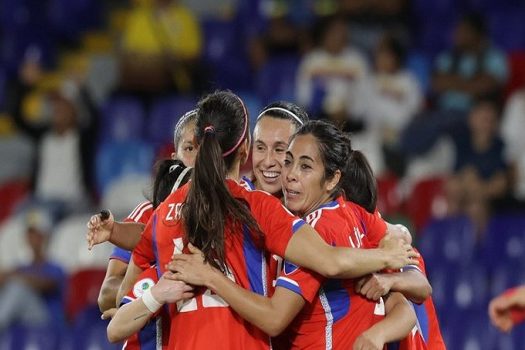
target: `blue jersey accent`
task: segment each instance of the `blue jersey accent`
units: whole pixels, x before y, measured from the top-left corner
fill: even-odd
[[[152,230],[152,243],[155,260],[155,262],[161,261],[159,259],[159,258],[156,233],[157,215],[155,214],[153,215]],[[160,264],[156,263],[156,265],[157,277],[160,279],[162,275],[161,269],[160,268]]]
[[[247,185],[250,190],[256,190],[256,188],[254,184],[250,179],[245,176],[243,176],[242,179]]]
[[[426,308],[424,304],[420,304],[420,305],[412,303],[416,314],[418,325],[419,323],[420,330],[424,341],[427,342],[429,338],[429,323],[428,314],[426,310]]]
[[[334,208],[338,206],[338,205],[337,201],[333,201],[326,203],[320,206],[315,210],[317,210],[325,208]]]
[[[288,275],[294,272],[298,269],[298,266],[288,261],[285,261],[284,264],[284,273]]]
[[[266,295],[265,283],[266,283],[264,274],[266,269],[264,253],[254,245],[252,236],[248,228],[244,225],[243,229],[244,239],[243,246],[243,250],[245,261],[245,265],[250,284],[251,290],[256,293],[262,295]]]
[[[280,287],[285,288],[300,295],[300,296],[304,296],[303,295],[301,288],[298,285],[293,283],[288,279],[281,277],[279,277],[276,282],[276,287]]]
[[[327,300],[330,307],[331,313],[333,317],[333,323],[341,319],[349,313],[350,307],[350,296],[347,289],[344,288],[342,284],[342,280],[329,280],[323,285],[323,289]]]
[[[128,264],[131,259],[131,251],[125,250],[119,247],[114,247],[114,248],[110,256],[110,259],[116,259]]]
[[[294,233],[302,227],[305,223],[305,221],[301,219],[299,219],[295,221],[292,227],[292,233]]]
[[[157,335],[156,322],[156,318],[152,318],[138,333],[138,338],[141,350],[157,350]]]

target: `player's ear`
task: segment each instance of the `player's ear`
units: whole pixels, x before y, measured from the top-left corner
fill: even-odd
[[[249,138],[246,138],[243,143],[239,146],[238,153],[238,155],[240,162],[241,167],[243,165],[247,162],[249,154],[250,147],[250,143]]]

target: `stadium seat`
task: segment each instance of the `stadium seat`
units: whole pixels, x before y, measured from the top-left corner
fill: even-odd
[[[69,278],[66,290],[65,304],[66,306],[66,315],[69,320],[76,320],[78,316],[90,306],[96,306],[100,288],[105,276],[105,269],[87,269],[83,270],[80,270],[72,274]],[[98,312],[98,319],[100,319],[100,312]]]
[[[101,320],[100,316],[100,312],[97,307],[92,305],[85,308],[75,316],[72,332],[73,333],[70,338],[74,346],[70,349],[90,350],[94,349],[101,350],[114,350],[122,348],[122,344],[110,344],[107,338],[107,329],[108,321]]]
[[[251,73],[246,53],[243,37],[239,26],[237,22],[211,19],[206,19],[201,22],[204,35],[204,50],[202,56],[204,61],[210,70],[209,74],[214,86],[218,88],[227,88],[235,91],[248,89],[252,88]]]
[[[86,225],[91,215],[89,214],[71,216],[60,222],[56,228],[49,245],[49,253],[50,259],[59,264],[67,271],[71,273],[79,269],[90,268],[104,268],[107,264],[107,262],[112,250],[112,244],[102,244],[89,251],[87,247],[87,243],[85,239],[86,229]]]
[[[147,174],[142,175],[136,174],[130,174],[128,175],[124,175],[114,180],[107,188],[102,197],[102,207],[111,209],[115,217],[120,218],[126,217],[138,204],[146,200],[145,195],[151,195],[152,183],[151,175]]]
[[[513,264],[517,266],[525,264],[525,215],[512,214],[494,216],[490,221],[487,230],[482,249],[485,262],[488,267],[493,267],[497,264]]]
[[[152,146],[143,142],[137,141],[127,141],[125,142],[112,142],[103,144],[98,151],[96,158],[96,174],[97,188],[100,194],[103,194],[114,180],[125,175],[137,174],[142,175],[151,175],[155,152]]]
[[[150,142],[156,145],[161,145],[165,143],[173,141],[173,134],[174,128],[179,119],[187,112],[195,108],[196,106],[197,98],[193,96],[177,96],[157,101],[153,106],[148,122],[147,137]]]
[[[101,142],[116,141],[139,140],[144,136],[144,128],[145,112],[140,102],[134,99],[122,97],[110,100],[102,107],[101,133],[100,138]]]
[[[415,185],[406,203],[406,208],[407,214],[410,218],[418,232],[425,226],[430,218],[434,216],[433,210],[438,203],[443,197],[444,178],[439,177],[421,180]]]
[[[497,47],[506,51],[522,50],[525,46],[525,21],[522,19],[525,18],[525,8],[506,8],[488,12],[488,25],[490,36]]]
[[[4,183],[0,186],[0,198],[2,198],[2,204],[0,207],[0,222],[1,222],[11,215],[18,204],[22,202],[30,193],[30,185],[28,180],[20,179],[22,180],[15,180]]]
[[[83,31],[94,28],[101,25],[102,21],[102,2],[98,0],[78,0],[74,1],[64,0],[51,0],[49,4],[49,16],[55,29],[63,39],[75,41]]]
[[[392,174],[386,174],[377,178],[378,194],[378,198],[377,207],[380,213],[384,216],[389,216],[397,213],[401,210],[402,200],[400,197],[399,187],[399,178]]]
[[[525,87],[525,51],[518,51],[516,52],[512,52],[508,54],[508,61],[509,71],[508,80],[505,89],[505,96],[509,98],[511,94],[517,90]]]
[[[4,341],[0,340],[0,349],[4,350],[37,349],[59,349],[60,339],[61,334],[60,329],[51,324],[40,327],[35,327],[19,325],[13,325],[7,330],[4,336]]]
[[[416,77],[419,83],[424,95],[429,91],[431,74],[431,63],[425,54],[415,51],[408,53],[406,62],[406,66],[409,71]]]
[[[296,72],[299,64],[299,57],[295,56],[278,56],[270,58],[264,66],[260,70],[257,75],[256,82],[256,90],[259,97],[260,97],[264,104],[277,100],[288,100],[295,101]]]
[[[26,243],[24,233],[26,229],[24,218],[21,214],[20,215],[12,216],[0,226],[0,270],[9,270],[18,266],[29,263],[31,259],[31,252]]]
[[[418,241],[418,247],[425,259],[428,270],[440,265],[448,264],[456,267],[474,259],[476,255],[476,244],[474,228],[468,217],[460,216],[432,220],[425,228]]]
[[[452,31],[457,20],[457,14],[452,13],[446,16],[433,16],[431,17],[425,16],[423,21],[419,25],[419,29],[417,35],[417,47],[432,59],[438,54],[451,46]],[[438,2],[434,2],[422,0],[420,3],[440,3]]]
[[[5,135],[0,138],[0,162],[2,165],[0,168],[0,187],[5,182],[13,181],[15,179],[19,182],[23,179],[30,179],[34,172],[34,166],[33,162],[35,155],[36,148],[32,140],[27,136],[19,134]]]

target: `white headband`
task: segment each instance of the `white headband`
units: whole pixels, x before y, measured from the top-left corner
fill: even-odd
[[[258,115],[257,120],[257,121],[265,114],[270,111],[275,110],[287,113],[288,114],[293,117],[295,121],[297,121],[301,127],[304,123],[297,115],[290,111],[284,108],[278,107],[271,107],[269,108],[264,110]]]
[[[188,167],[184,169],[178,177],[172,188],[172,193],[176,191],[179,187],[184,178],[188,172],[193,168],[190,167]]]

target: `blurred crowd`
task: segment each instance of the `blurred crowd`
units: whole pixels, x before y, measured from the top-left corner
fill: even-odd
[[[314,119],[328,119],[351,134],[355,149],[363,149],[379,181],[381,213],[407,223],[424,249],[430,219],[468,219],[472,245],[460,247],[464,259],[484,259],[493,216],[522,211],[525,200],[525,85],[525,5],[517,0],[464,0],[460,1],[394,0],[224,0],[135,0],[129,1],[1,0],[0,49],[0,175],[0,250],[6,254],[0,261],[0,333],[13,321],[43,321],[49,317],[42,299],[52,308],[67,308],[67,277],[83,269],[105,267],[104,250],[94,257],[85,257],[83,237],[86,214],[108,206],[117,215],[126,215],[149,192],[153,161],[171,153],[172,127],[184,112],[190,110],[200,95],[223,87],[241,95],[254,119],[263,105],[276,100],[290,100],[304,107]],[[35,301],[26,305],[34,317],[2,311],[16,299]],[[468,255],[483,246],[483,258]],[[484,271],[485,280],[493,282],[491,272]],[[486,293],[500,292],[507,284]],[[13,278],[21,283],[5,283]]]

